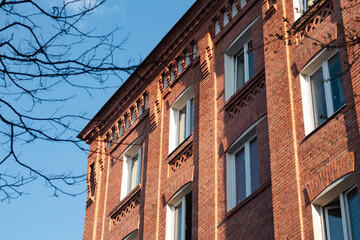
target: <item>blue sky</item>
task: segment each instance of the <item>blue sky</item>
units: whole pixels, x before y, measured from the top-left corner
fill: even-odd
[[[53,191],[45,186],[42,180],[38,180],[26,186],[23,190],[30,193],[8,203],[4,202],[0,203],[0,239],[9,240],[15,240],[34,239],[38,240],[75,239],[82,239],[85,211],[86,193],[74,198],[62,195],[53,198]],[[119,62],[126,65],[130,59],[137,63],[140,59],[144,59],[148,54],[195,1],[195,0],[115,0],[108,0],[106,4],[95,12],[88,21],[80,23],[83,29],[95,27],[103,31],[110,30],[116,26],[121,28],[119,39],[128,37],[121,56],[115,56]],[[58,173],[71,171],[75,174],[82,174],[86,172],[87,155],[72,145],[51,143],[38,141],[34,144],[21,145],[21,157],[30,162],[39,169],[47,172]],[[82,91],[74,92],[75,98],[65,103],[62,107],[62,111],[77,112],[86,112],[89,117],[94,116],[101,107],[117,89],[114,88],[93,92],[91,96]],[[74,187],[74,191],[85,189],[86,185],[84,181],[81,185]],[[78,121],[74,126],[80,129],[88,123]],[[121,82],[117,79],[112,79],[109,84],[121,86]],[[6,167],[12,170],[15,166],[8,164]],[[49,111],[45,107],[42,111]]]

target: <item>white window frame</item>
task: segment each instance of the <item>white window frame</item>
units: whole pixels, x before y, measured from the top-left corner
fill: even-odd
[[[131,183],[132,176],[131,174],[133,166],[133,158],[137,153],[138,166],[136,174],[136,183],[135,187],[139,184],[141,183],[142,170],[143,150],[142,141],[142,137],[134,141],[124,152],[120,157],[123,157],[123,170],[122,174],[121,191],[121,200],[127,195],[130,193],[133,188],[131,188],[132,182]]]
[[[236,193],[236,178],[235,157],[236,153],[244,147],[245,147],[245,163],[246,173],[245,177],[246,185],[246,198],[251,194],[251,171],[250,164],[251,166],[250,155],[250,141],[257,137],[256,128],[257,124],[262,121],[266,117],[263,117],[257,121],[246,130],[229,148],[226,153],[226,181],[227,203],[227,212],[234,208],[237,204]]]
[[[190,193],[192,189],[192,187],[191,182],[183,187],[169,200],[167,205],[166,224],[166,240],[174,240],[175,238],[175,232],[176,228],[175,223],[176,221],[175,216],[176,218],[175,210],[176,212],[176,207],[182,204],[182,212],[181,227],[180,231],[182,232],[182,239],[180,240],[185,240],[186,230],[185,228],[186,222],[185,223],[186,217],[186,195]]]
[[[303,111],[305,130],[305,135],[309,134],[318,127],[322,125],[322,124],[316,127],[315,124],[314,105],[313,105],[311,89],[311,83],[310,78],[318,69],[322,68],[323,79],[330,79],[329,72],[328,62],[332,57],[338,53],[338,50],[324,49],[313,58],[303,69],[300,73],[300,78],[302,97]],[[324,84],[325,94],[325,98],[327,113],[329,118],[336,112],[333,108],[333,102],[330,81],[325,81]]]
[[[237,75],[236,70],[236,59],[239,54],[244,50],[244,56],[245,82],[249,81],[249,64],[247,51],[248,49],[248,44],[252,39],[252,35],[251,28],[253,25],[261,16],[259,16],[244,29],[239,35],[231,44],[225,52],[224,55],[224,59],[225,81],[225,100],[229,99],[236,91],[236,79]]]
[[[185,124],[185,135],[184,140],[192,133],[189,122],[193,122],[193,115],[191,120],[190,111],[192,107],[193,110],[193,106],[191,106],[191,104],[193,97],[193,85],[188,88],[175,100],[170,109],[170,125],[169,130],[170,128],[169,137],[169,153],[170,153],[178,147],[181,143],[179,140],[180,131],[179,120],[179,111],[185,107],[186,105],[186,111],[185,115],[186,119],[185,122],[189,124]]]
[[[342,217],[342,222],[345,240],[346,239],[352,240],[351,234],[351,230],[348,226],[350,223],[348,206],[347,201],[347,194],[355,188],[356,179],[354,173],[351,173],[344,176],[337,180],[320,193],[319,196],[314,199],[312,203],[312,215],[313,219],[314,239],[317,240],[330,240],[330,232],[325,229],[329,229],[328,214],[327,216],[328,211],[327,210],[331,208],[335,208],[335,206],[326,206],[336,198],[339,197],[340,201],[340,206]]]

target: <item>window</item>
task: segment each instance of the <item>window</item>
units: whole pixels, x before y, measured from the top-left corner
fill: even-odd
[[[350,174],[338,180],[326,189],[314,200],[312,211],[313,209],[314,234],[316,240],[325,239],[329,240],[342,239],[348,239],[353,240],[360,239],[360,209],[358,191],[355,185],[353,185],[355,178],[353,174]]]
[[[167,221],[166,240],[191,240],[192,222],[192,199],[191,184],[189,184],[184,187],[168,202],[167,209]]]
[[[220,24],[218,19],[217,19],[215,20],[214,20],[215,34],[216,35],[221,31]]]
[[[141,182],[142,156],[142,138],[140,138],[133,142],[128,149],[126,149],[122,156],[123,156],[123,170],[121,190],[121,199],[122,199],[133,189]]]
[[[170,80],[172,83],[175,79],[175,74],[173,69],[171,67],[170,72]]]
[[[183,69],[182,67],[181,60],[180,58],[177,62],[177,74],[180,75]]]
[[[168,87],[167,78],[167,77],[164,73],[162,76],[163,90],[164,90]]]
[[[139,100],[137,103],[138,116],[140,117],[142,114],[142,108],[141,103]]]
[[[129,117],[127,113],[124,118],[125,124],[125,129],[128,129],[130,125],[129,124]]]
[[[186,52],[185,55],[185,64],[187,67],[190,63],[190,61],[189,52]]]
[[[124,240],[138,240],[138,230],[135,231],[124,238]]]
[[[119,136],[122,136],[123,134],[123,125],[121,119],[118,123],[119,131]]]
[[[234,1],[231,6],[232,10],[232,18],[234,18],[238,12],[236,5],[236,4]]]
[[[222,13],[223,17],[223,26],[225,27],[229,22],[229,20],[226,10],[224,9]]]
[[[144,108],[147,109],[148,107],[148,94],[145,94],[144,97]]]
[[[247,0],[241,0],[241,8],[242,8],[247,4]]]
[[[192,55],[193,53],[193,58],[194,60],[197,56],[197,52],[198,52],[196,43],[193,44],[193,48]]]
[[[342,79],[342,75],[340,63],[339,53],[331,51],[325,49],[307,65],[301,73],[301,81],[303,105],[304,109],[305,131],[308,134],[320,125],[338,110],[345,104],[345,94]]]
[[[254,66],[253,43],[252,38],[251,27],[258,18],[257,18],[241,33],[229,47],[225,52],[224,58],[225,80],[225,97],[226,101],[229,98],[249,80],[253,76],[254,72]]]
[[[131,120],[133,124],[136,120],[135,108],[132,108],[131,111]]]
[[[107,148],[110,148],[112,144],[111,137],[109,133],[106,135]]]
[[[234,58],[234,69],[235,87],[235,91],[236,91],[244,85],[249,79],[253,74],[253,55],[252,40],[250,40],[250,41],[244,44],[240,51]]]
[[[114,144],[117,140],[117,137],[116,128],[113,128],[112,131],[113,138],[113,142]]]
[[[193,87],[191,86],[182,93],[178,98],[172,105],[170,111],[170,137],[169,152],[171,152],[185,140],[193,131]]]
[[[227,188],[227,210],[230,211],[234,207],[259,188],[259,175],[258,158],[257,143],[256,130],[255,126],[261,119],[251,127],[239,138],[235,142],[229,149],[226,154],[226,160]]]
[[[296,20],[302,15],[318,1],[316,0],[294,0],[293,2],[294,8],[295,20]]]

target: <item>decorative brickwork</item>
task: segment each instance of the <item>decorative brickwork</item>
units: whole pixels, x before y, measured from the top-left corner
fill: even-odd
[[[265,85],[264,72],[263,72],[258,75],[252,79],[237,93],[235,95],[229,102],[227,108],[226,106],[226,110],[231,118],[233,118],[238,114],[240,113],[242,109],[251,103],[255,98],[258,95],[265,89]]]
[[[130,192],[128,196],[120,202],[118,206],[113,209],[109,215],[111,220],[112,226],[114,226],[118,224],[140,204],[140,195],[141,189],[140,185],[139,185]]]
[[[327,1],[321,5],[317,6],[314,6],[314,9],[309,11],[309,13],[307,13],[307,19],[306,16],[302,17],[303,21],[299,22],[301,24],[297,25],[293,25],[296,32],[295,36],[296,42],[296,44],[298,44],[303,40],[309,36],[326,18],[332,14],[333,10],[333,5],[332,1]]]
[[[193,145],[192,140],[174,159],[169,162],[169,166],[171,171],[174,172],[182,166],[189,158],[193,156]]]

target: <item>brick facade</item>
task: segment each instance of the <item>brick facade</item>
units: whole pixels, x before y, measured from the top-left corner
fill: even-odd
[[[191,239],[317,239],[312,207],[328,189],[349,174],[355,176],[352,185],[360,184],[360,142],[359,123],[360,119],[359,42],[360,25],[358,20],[360,5],[348,0],[319,0],[307,11],[297,10],[295,2],[282,0],[244,1],[237,0],[221,1],[198,0],[148,56],[143,63],[117,91],[78,136],[90,145],[87,182],[88,196],[83,239],[125,239],[133,233],[141,239],[169,239],[169,206],[182,188],[191,185]],[[304,70],[326,48],[339,53],[346,104],[337,110],[320,125],[308,133],[305,129],[307,122],[304,103]],[[233,207],[229,203],[229,181],[231,157],[239,153],[239,147],[243,146],[251,134],[256,137],[258,185]],[[242,38],[252,39],[252,48],[243,54],[247,55],[252,50],[253,64],[246,62],[252,68],[252,74],[247,82],[229,95],[229,74],[226,57],[235,65],[236,57],[231,51],[232,46],[244,44]],[[191,116],[192,132],[171,151],[171,143],[175,137],[170,135],[174,113],[182,95],[191,88],[193,112]],[[123,175],[131,173],[124,169],[128,148],[138,139],[136,149],[142,148],[140,183],[121,198]],[[95,171],[91,172],[89,166],[94,166]],[[179,128],[179,119],[174,128]]]

